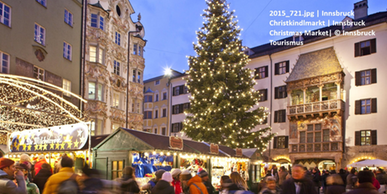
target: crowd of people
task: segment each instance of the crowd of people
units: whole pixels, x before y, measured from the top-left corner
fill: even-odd
[[[301,165],[295,163],[290,171],[283,167],[277,172],[277,168],[275,167],[267,173],[266,177],[259,183],[258,190],[258,194],[344,194],[377,194],[386,193],[387,175],[385,171],[379,167],[376,171],[372,171],[366,168],[359,172],[354,168],[349,171],[342,169],[337,174],[335,170],[330,171],[326,170],[320,171],[317,167],[309,170]]]

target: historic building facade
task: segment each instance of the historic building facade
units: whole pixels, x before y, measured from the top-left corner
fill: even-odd
[[[85,94],[85,98],[89,100],[85,110],[93,121],[93,135],[108,134],[119,127],[124,127],[138,130],[142,130],[143,126],[143,112],[142,108],[143,96],[143,73],[145,66],[145,61],[143,55],[144,48],[146,43],[144,39],[145,32],[143,26],[140,22],[141,17],[139,13],[137,22],[132,22],[131,15],[135,12],[128,0],[106,0],[96,1],[90,1],[87,6],[86,25],[85,58],[85,76],[84,80]]]
[[[144,81],[144,131],[157,134],[170,136],[172,131],[170,127],[175,125],[171,124],[171,104],[173,96],[177,94],[170,89],[173,89],[171,79],[184,75],[184,74],[174,70],[171,70],[171,75],[164,75],[149,79]]]

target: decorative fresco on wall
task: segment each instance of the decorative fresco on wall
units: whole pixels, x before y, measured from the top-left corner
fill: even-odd
[[[299,131],[303,131],[307,130],[307,125],[310,124],[314,124],[321,123],[322,125],[322,129],[330,129],[330,141],[341,141],[342,139],[342,130],[341,117],[336,115],[333,117],[328,117],[328,116],[322,119],[307,120],[303,120],[290,122],[289,127],[289,138],[292,139],[298,138],[298,135]]]

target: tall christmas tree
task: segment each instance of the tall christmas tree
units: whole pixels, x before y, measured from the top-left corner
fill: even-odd
[[[187,136],[195,140],[208,142],[230,146],[230,147],[257,148],[262,151],[267,147],[267,143],[275,135],[270,133],[270,128],[256,129],[256,126],[263,123],[268,114],[263,107],[258,107],[258,101],[260,94],[253,87],[256,83],[253,76],[253,71],[245,67],[249,60],[247,55],[243,51],[241,41],[238,37],[241,31],[234,20],[234,11],[228,12],[229,6],[225,0],[207,0],[208,7],[202,15],[205,19],[204,25],[197,34],[198,42],[194,46],[197,56],[190,56],[188,61],[190,69],[187,73],[186,83],[191,95],[190,104],[190,108],[186,111],[187,117],[184,123],[184,131]]]

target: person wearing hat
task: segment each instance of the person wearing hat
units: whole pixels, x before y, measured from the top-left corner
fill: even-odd
[[[161,180],[160,179],[152,190],[152,193],[157,194],[175,194],[173,186],[171,186],[171,183],[173,179],[171,174],[170,172],[167,172],[163,173]]]
[[[192,177],[192,175],[189,170],[185,170],[181,172],[180,177],[181,189],[182,189],[184,194],[189,194],[189,189],[188,182]]]
[[[209,178],[208,174],[205,170],[201,170],[198,175],[202,178],[202,181],[203,183],[206,187],[209,194],[213,194],[215,189],[214,188],[209,180]]]
[[[15,166],[16,169],[22,171],[24,175],[25,183],[26,181],[27,193],[30,194],[40,194],[40,191],[38,187],[35,183],[30,182],[29,178],[28,177],[29,168],[28,168],[27,164],[21,163],[17,164]]]
[[[208,192],[206,186],[203,184],[202,179],[199,175],[195,175],[197,176],[193,177],[188,181],[189,191],[190,194],[208,194]]]
[[[36,176],[42,168],[42,166],[41,168],[42,164],[47,163],[47,162],[44,155],[43,154],[39,155],[39,159],[38,157],[39,161],[34,165],[34,169],[35,173],[34,175]]]
[[[373,185],[373,178],[374,176],[372,172],[370,171],[360,171],[357,176],[358,178],[358,183],[359,183],[358,187],[349,192],[345,193],[348,194],[377,194],[379,193]]]
[[[15,162],[13,160],[6,158],[0,158],[0,194],[27,194],[26,184],[25,181],[23,172],[19,171],[18,169],[15,175],[15,173],[16,169],[14,165]],[[18,186],[11,180],[15,178],[16,178],[16,183],[17,181]]]
[[[173,179],[172,184],[173,188],[174,186],[175,194],[179,194],[183,193],[183,191],[181,185],[180,178],[181,170],[176,168],[171,171],[172,177]]]
[[[150,192],[151,194],[151,191],[155,185],[156,185],[159,180],[161,180],[162,176],[165,172],[165,170],[161,169],[160,169],[156,171],[155,174],[156,177],[152,179],[149,181],[148,182],[148,183],[141,187],[143,188],[140,189],[145,190],[147,190],[149,194]]]

